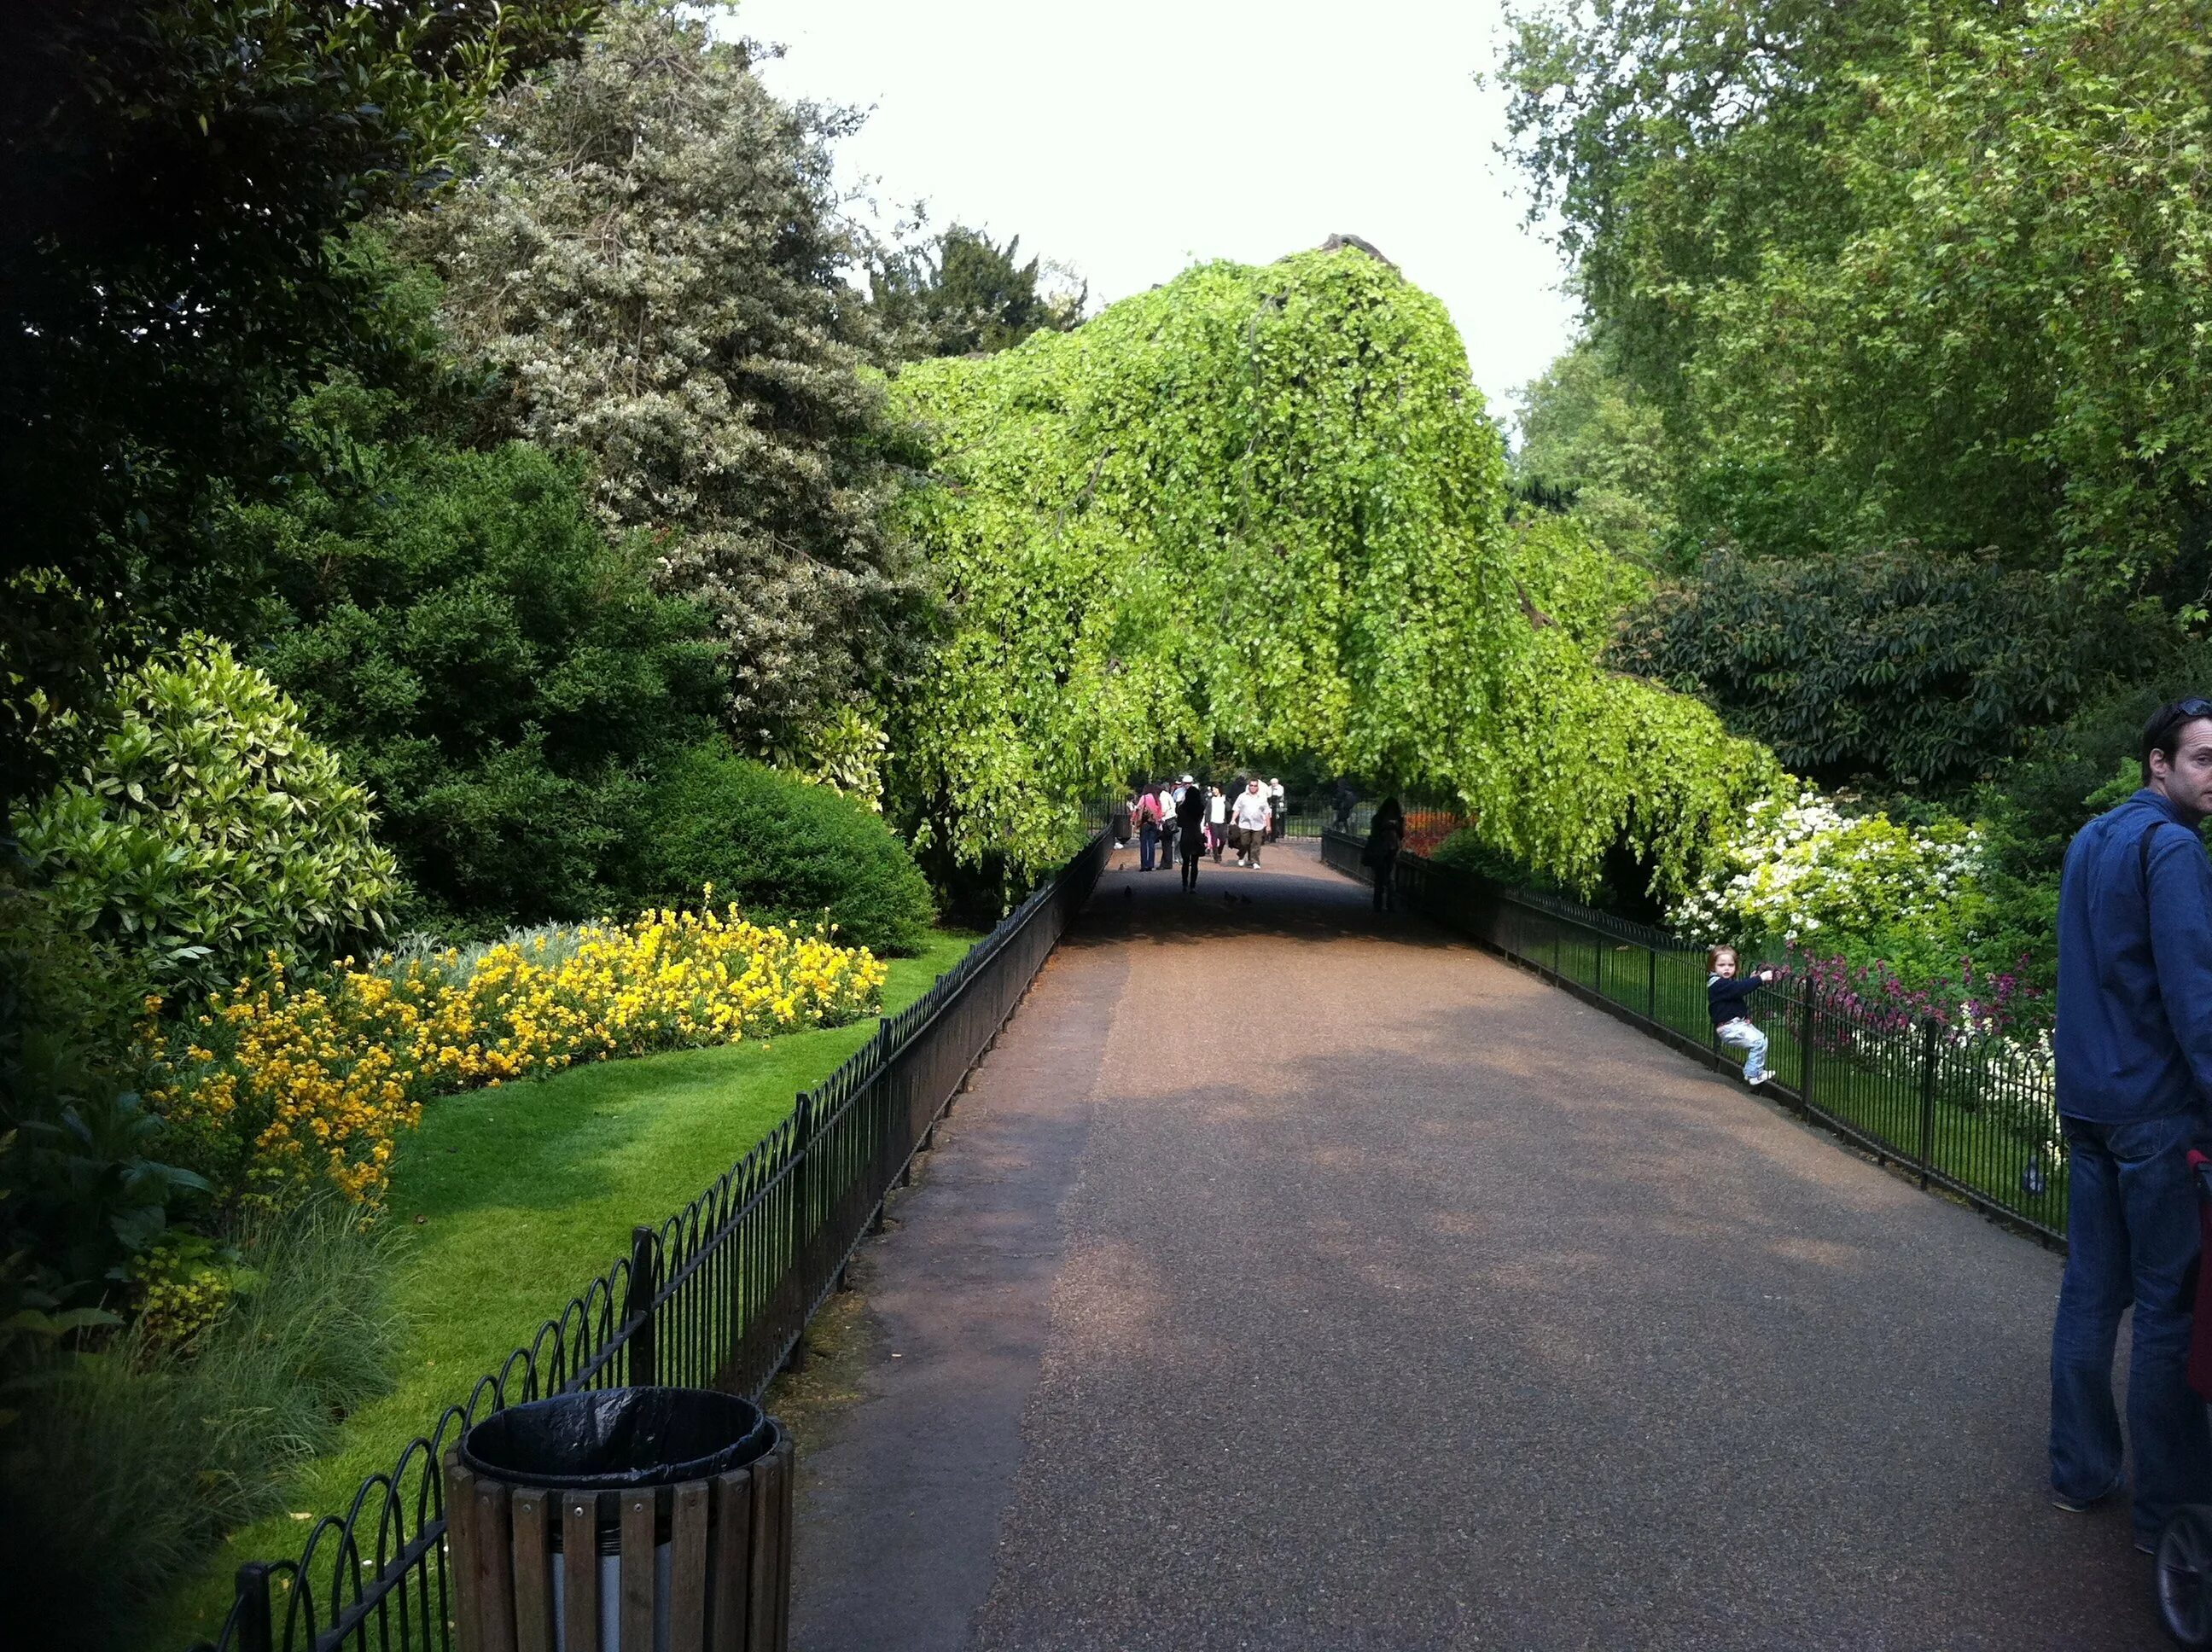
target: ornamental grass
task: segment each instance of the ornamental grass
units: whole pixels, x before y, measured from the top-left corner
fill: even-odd
[[[844,1024],[878,1008],[887,967],[866,949],[837,946],[825,928],[811,933],[748,922],[732,908],[649,911],[629,924],[538,929],[479,949],[400,951],[302,976],[272,957],[264,975],[217,992],[161,1037],[154,1093],[182,1158],[240,1206],[281,1208],[326,1182],[358,1206],[382,1206],[397,1139],[432,1096],[554,1072],[575,1063]]]

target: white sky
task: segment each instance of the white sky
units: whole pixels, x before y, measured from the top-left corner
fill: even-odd
[[[1504,94],[1476,88],[1472,75],[1492,65],[1498,42],[1498,0],[1377,0],[1343,8],[1251,3],[1249,0],[1125,0],[1112,8],[1015,0],[743,0],[728,30],[786,45],[789,55],[761,70],[777,94],[874,107],[867,125],[840,151],[844,181],[873,178],[884,206],[926,199],[933,226],[961,222],[1022,238],[1022,252],[1069,262],[1088,280],[1094,307],[1168,280],[1191,262],[1217,257],[1261,264],[1342,231],[1366,238],[1447,305],[1467,344],[1474,377],[1501,417],[1513,391],[1541,371],[1570,337],[1573,307],[1558,289],[1565,271],[1546,244],[1521,228],[1522,204],[1492,146],[1503,133]]]

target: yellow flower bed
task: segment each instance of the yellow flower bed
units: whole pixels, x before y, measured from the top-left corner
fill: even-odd
[[[168,1038],[154,1095],[193,1163],[228,1193],[252,1203],[282,1204],[323,1179],[364,1205],[382,1203],[397,1136],[416,1123],[423,1101],[436,1095],[548,1073],[582,1060],[731,1042],[780,1030],[842,1025],[878,1009],[887,967],[866,950],[838,947],[823,932],[806,934],[744,922],[732,906],[725,912],[649,912],[627,926],[586,926],[501,943],[465,957],[459,951],[342,964],[321,978],[298,981],[274,958],[266,975],[216,994]]]

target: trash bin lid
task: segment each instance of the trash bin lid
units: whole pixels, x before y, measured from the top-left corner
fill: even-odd
[[[478,1475],[525,1485],[592,1490],[617,1490],[692,1481],[746,1466],[769,1451],[775,1429],[760,1408],[744,1399],[710,1390],[668,1387],[617,1388],[560,1395],[509,1407],[480,1421],[465,1432],[458,1448],[464,1465]]]

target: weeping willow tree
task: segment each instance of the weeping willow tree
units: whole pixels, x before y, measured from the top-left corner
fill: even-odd
[[[911,529],[935,567],[951,621],[931,671],[892,714],[895,792],[909,800],[919,839],[973,862],[994,851],[1035,868],[1067,847],[1080,800],[1200,751],[1296,750],[1460,799],[1492,845],[1564,879],[1587,882],[1613,843],[1624,840],[1674,884],[1709,840],[1778,776],[1765,749],[1731,738],[1699,703],[1596,667],[1601,627],[1554,616],[1588,610],[1607,576],[1568,530],[1516,531],[1504,523],[1505,458],[1445,310],[1386,264],[1351,248],[1297,255],[1261,269],[1217,262],[1109,308],[1073,333],[1043,334],[988,359],[930,361],[903,370],[896,397],[928,429],[939,457],[933,483],[910,496]]]

